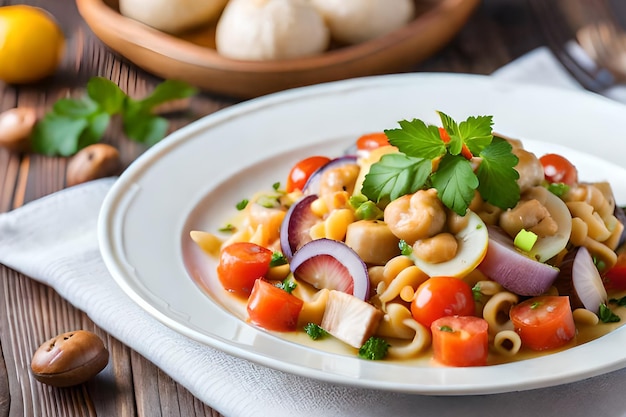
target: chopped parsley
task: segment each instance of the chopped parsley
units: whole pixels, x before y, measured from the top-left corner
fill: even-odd
[[[273,252],[270,263],[270,267],[275,267],[284,265],[288,263],[288,261],[284,254],[280,252]]]
[[[240,211],[245,209],[247,206],[249,202],[249,200],[248,199],[244,199],[242,200],[236,204],[236,209]]]
[[[626,305],[626,296],[618,299],[616,298],[612,298],[608,301],[611,303],[614,303],[618,305],[618,306],[625,307]]]
[[[553,194],[560,198],[562,198],[568,192],[570,188],[567,184],[561,183],[549,183],[546,188]]]
[[[287,278],[280,282],[276,283],[275,286],[285,291],[290,294],[291,294],[293,290],[297,287],[297,283],[288,278]]]
[[[473,299],[476,301],[481,301],[482,299],[483,293],[482,295],[481,287],[480,283],[476,283],[472,288]]]
[[[458,123],[442,112],[438,112],[448,138],[444,141],[439,128],[417,119],[410,121],[404,120],[399,122],[400,128],[385,131],[390,143],[398,148],[399,153],[384,154],[377,163],[373,164],[363,183],[362,192],[368,199],[383,205],[404,195],[414,193],[420,189],[433,187],[438,191],[438,195],[443,204],[460,215],[465,215],[477,189],[484,200],[500,208],[505,209],[512,207],[519,201],[520,191],[517,181],[519,174],[515,169],[519,159],[512,153],[512,147],[506,140],[492,135],[492,116],[469,117],[466,121]],[[472,162],[468,159],[466,150],[480,159],[478,169],[474,172]]]
[[[598,315],[600,320],[604,323],[613,323],[621,321],[620,317],[613,313],[609,307],[605,304],[604,303],[600,305]]]
[[[399,244],[399,248],[401,252],[401,254],[405,256],[409,256],[412,254],[413,250],[412,246],[408,244],[405,240],[400,240]]]
[[[358,351],[358,356],[365,359],[372,360],[380,360],[384,358],[387,354],[389,346],[390,346],[384,339],[376,337],[370,337]]]
[[[237,229],[233,224],[229,223],[223,226],[218,229],[221,232],[233,232],[237,230]]]
[[[321,338],[325,337],[329,334],[325,330],[318,325],[314,323],[307,323],[309,324],[305,325],[304,329],[308,336],[313,340],[317,340]]]

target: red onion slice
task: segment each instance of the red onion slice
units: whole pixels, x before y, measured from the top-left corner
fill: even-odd
[[[366,265],[355,252],[343,242],[323,238],[310,241],[294,253],[290,265],[292,271],[295,277],[306,282],[319,289],[325,288],[345,292],[365,301],[369,299],[370,287],[370,281]]]

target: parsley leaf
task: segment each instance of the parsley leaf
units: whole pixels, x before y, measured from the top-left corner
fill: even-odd
[[[74,153],[79,146],[79,138],[88,125],[87,119],[74,119],[70,117],[53,113],[51,113],[44,116],[42,120],[35,125],[33,132],[33,147],[36,152],[48,155],[58,154],[63,155],[70,155]]]
[[[297,283],[293,281],[289,278],[287,278],[282,281],[275,284],[276,287],[281,289],[285,291],[290,294],[294,291],[297,286]]]
[[[599,307],[598,315],[600,319],[603,323],[609,323],[618,322],[621,320],[620,317],[613,313],[607,305],[603,303]]]
[[[380,360],[384,358],[387,354],[390,346],[388,342],[381,338],[372,336],[364,343],[358,351],[358,356],[365,359],[372,360]]]
[[[373,164],[365,178],[361,192],[369,199],[378,203],[382,201],[387,202],[394,200],[404,195],[412,193],[422,188],[432,171],[432,162],[428,159],[411,157],[400,153],[384,154],[378,163]]]
[[[422,120],[415,119],[409,122],[405,120],[399,122],[401,129],[393,129],[384,131],[388,138],[390,143],[400,149],[405,155],[428,159],[433,159],[446,153],[446,147],[440,137],[438,127],[426,125]]]
[[[485,201],[503,209],[514,206],[520,199],[520,191],[517,182],[519,175],[515,168],[519,160],[512,152],[512,147],[503,139],[494,137],[492,133],[493,116],[470,117],[459,124],[444,112],[438,112],[443,125],[442,129],[419,120],[399,121],[400,129],[384,130],[390,143],[398,148],[399,152],[385,155],[377,162],[372,165],[369,172],[365,177],[361,191],[367,198],[380,205],[384,205],[402,196],[430,187],[437,189],[439,197],[444,205],[460,215],[465,215],[477,189]],[[473,154],[480,158],[479,168],[474,172],[472,163],[467,159],[472,159]],[[438,166],[433,173],[433,165]]]
[[[167,80],[157,86],[149,96],[140,100],[131,99],[113,81],[100,77],[92,77],[88,82],[86,88],[86,96],[78,98],[64,98],[57,101],[49,112],[36,124],[31,138],[33,151],[43,154],[50,155],[71,156],[86,146],[99,142],[106,130],[113,115],[122,116],[124,132],[129,139],[151,146],[161,140],[167,132],[168,120],[153,114],[154,107],[167,101],[189,97],[196,93],[196,89],[181,81]]]
[[[480,154],[492,141],[492,132],[493,120],[492,116],[479,116],[477,117],[470,117],[465,121],[460,123],[458,127],[458,134],[465,144],[474,155]]]
[[[399,248],[401,252],[401,254],[405,256],[409,256],[412,254],[413,250],[412,246],[408,244],[405,240],[401,239],[399,242]]]
[[[480,154],[482,161],[476,173],[479,183],[478,190],[484,199],[494,205],[502,209],[506,209],[514,206],[519,201],[520,195],[520,189],[517,181],[519,174],[515,167],[519,160],[512,152],[512,147],[506,140],[495,137],[490,145],[483,150]]]
[[[313,340],[317,340],[327,336],[328,334],[325,330],[318,325],[314,323],[310,322],[311,323],[306,324],[304,328],[305,331],[309,337]]]
[[[270,263],[270,267],[275,267],[284,265],[288,263],[287,259],[282,253],[278,252],[273,252]]]
[[[447,155],[442,158],[437,169],[432,176],[432,185],[438,191],[438,195],[443,204],[461,216],[465,215],[468,207],[474,197],[474,192],[479,184],[478,180],[472,169],[471,163],[463,157],[458,155]]]

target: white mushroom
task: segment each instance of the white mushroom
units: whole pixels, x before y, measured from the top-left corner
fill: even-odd
[[[179,33],[187,29],[216,20],[225,6],[228,0],[204,0],[200,1],[192,0],[119,0],[119,5],[120,13],[125,16],[138,21],[162,31],[173,33]]]
[[[330,34],[321,15],[307,0],[231,0],[226,7],[218,23],[216,31],[216,49],[222,55],[233,59],[250,60],[270,60],[285,59],[308,56],[320,53],[328,48],[330,38]]]
[[[311,0],[312,5],[317,8],[324,17],[330,29],[332,37],[340,43],[354,44],[366,41],[386,34],[408,23],[415,16],[415,6],[413,0]]]

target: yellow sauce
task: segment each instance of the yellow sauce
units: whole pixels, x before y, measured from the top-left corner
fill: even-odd
[[[622,319],[615,323],[604,323],[600,322],[596,325],[588,325],[576,323],[577,333],[574,339],[562,348],[540,352],[523,348],[516,354],[512,356],[506,356],[490,350],[488,358],[488,365],[502,364],[535,358],[556,353],[588,342],[599,338],[622,326],[626,321],[626,307],[619,307],[614,304],[610,304],[611,311]],[[303,330],[291,332],[269,332],[286,341],[293,342],[326,352],[354,356],[358,353],[356,349],[330,336],[313,341]],[[242,320],[247,322],[246,300],[226,291],[217,283],[198,282],[214,301],[221,305],[232,314]],[[427,349],[417,357],[409,359],[400,359],[386,358],[385,362],[419,367],[430,366],[439,366],[432,362],[432,349]],[[609,293],[609,299],[626,297],[626,291],[617,293]],[[390,345],[407,343],[409,340],[395,340],[385,338]]]

